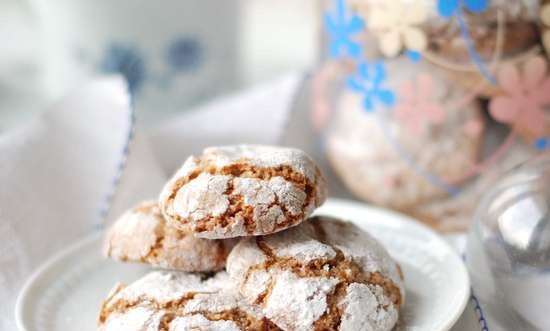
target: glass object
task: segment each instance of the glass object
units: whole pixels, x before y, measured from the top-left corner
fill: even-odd
[[[325,0],[323,4],[323,62],[311,79],[311,122],[323,139],[326,157],[344,184],[358,198],[407,213],[443,231],[466,230],[474,208],[492,177],[547,149],[550,135],[550,70],[540,39],[539,15],[541,10],[540,1],[484,0],[459,1],[437,0],[404,0],[390,1],[368,0]]]
[[[471,277],[474,292],[492,320],[506,330],[550,330],[550,319],[547,314],[550,302],[550,155],[546,154],[513,170],[496,183],[492,189],[484,196],[475,214],[474,223],[468,238],[466,260]]]

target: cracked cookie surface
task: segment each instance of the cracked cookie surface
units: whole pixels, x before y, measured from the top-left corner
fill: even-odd
[[[226,273],[222,272],[209,279],[203,279],[200,275],[177,272],[156,271],[149,274],[128,286],[117,285],[103,302],[99,318],[99,331],[185,331],[190,330],[213,331],[267,331],[281,330],[264,317],[261,311],[256,307],[245,302],[236,291],[232,290]]]
[[[214,147],[205,149],[200,157],[191,156],[164,187],[159,200],[161,211],[168,220],[179,228],[191,228],[197,237],[212,239],[271,234],[299,224],[312,213],[315,208],[323,203],[326,198],[326,184],[319,170],[309,156],[297,149],[256,145],[240,145],[236,146]]]
[[[191,233],[179,230],[167,224],[158,207],[155,200],[142,203],[128,211],[119,218],[108,231],[104,243],[104,254],[116,260],[123,261],[147,263],[159,268],[179,270],[190,272],[203,272],[218,271],[224,268],[227,256],[232,248],[236,243],[235,239],[213,240],[197,238]]]
[[[376,240],[353,224],[320,215],[282,233],[260,237],[243,239],[234,249],[228,258],[227,270],[241,293],[249,303],[259,305],[266,316],[283,330],[294,331],[323,330],[358,331],[390,331],[397,321],[399,308],[404,300],[404,291],[402,275],[398,265],[394,262],[387,252]]]

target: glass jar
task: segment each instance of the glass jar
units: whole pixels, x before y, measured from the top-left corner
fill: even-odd
[[[311,121],[323,136],[326,156],[333,168],[351,192],[360,199],[408,213],[443,231],[463,230],[467,227],[474,207],[490,179],[504,169],[512,167],[547,148],[550,131],[550,77],[547,60],[542,53],[537,22],[539,1],[428,1],[333,0],[324,2],[323,62],[312,78]]]
[[[550,224],[550,155],[546,154],[512,171],[493,184],[491,189],[485,195],[476,211],[473,225],[468,238],[466,258],[475,294],[494,324],[498,324],[504,330],[550,330],[550,320],[547,315],[550,302]]]

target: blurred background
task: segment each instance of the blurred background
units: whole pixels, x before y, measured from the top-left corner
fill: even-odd
[[[550,71],[547,64],[550,44],[550,3],[545,0],[473,0],[469,1],[423,0],[418,3],[405,0],[388,3],[372,0],[309,0],[305,1],[231,0],[221,2],[198,0],[168,0],[161,5],[145,0],[92,1],[80,0],[0,0],[0,133],[28,120],[85,83],[106,74],[120,74],[126,81],[139,131],[146,137],[167,175],[174,171],[185,156],[209,145],[236,143],[273,143],[299,147],[311,154],[320,164],[328,179],[333,196],[353,198],[404,212],[445,233],[466,230],[479,197],[500,174],[548,149],[550,133]],[[172,151],[162,147],[174,144]]]
[[[285,73],[310,68],[317,59],[318,49],[319,20],[316,1],[229,0],[221,3],[210,1],[168,1],[166,5],[149,9],[146,1],[120,1],[115,4],[109,1],[80,1],[0,0],[0,37],[3,41],[0,47],[0,131],[5,130],[41,110],[95,70],[106,72],[121,70],[134,73],[131,79],[140,96],[137,101],[138,115],[142,124],[153,125],[171,113],[181,112],[210,98],[245,88]],[[171,12],[175,22],[166,24]],[[124,62],[129,68],[118,68]]]
[[[309,0],[305,1],[231,0],[220,2],[199,0],[168,0],[160,5],[144,0],[93,1],[79,0],[0,0],[0,126],[0,133],[26,122],[86,83],[105,74],[119,74],[126,80],[139,133],[145,135],[166,174],[172,173],[187,154],[199,152],[204,146],[233,143],[272,143],[300,147],[319,162],[328,179],[333,196],[357,199],[404,212],[445,233],[466,230],[479,197],[502,173],[548,149],[550,133],[550,72],[548,64],[550,41],[550,2],[545,0],[479,0],[463,1],[435,0],[383,2],[375,0]]]

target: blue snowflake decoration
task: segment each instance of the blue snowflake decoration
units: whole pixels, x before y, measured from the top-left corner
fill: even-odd
[[[131,93],[135,93],[139,88],[143,82],[146,76],[146,71],[145,62],[139,51],[135,48],[128,45],[113,43],[106,50],[100,64],[100,68],[103,72],[110,73],[117,73],[122,75],[126,80],[128,84],[128,87]]]
[[[548,140],[546,137],[538,137],[540,138],[536,139],[534,145],[537,150],[542,151],[546,151],[548,148],[549,141]]]
[[[386,70],[383,62],[369,63],[365,61],[359,64],[356,75],[348,78],[347,84],[350,89],[363,95],[363,103],[364,109],[368,112],[373,112],[375,108],[375,101],[378,101],[389,108],[395,104],[396,97],[393,91],[382,86],[387,78]]]
[[[360,58],[362,50],[360,44],[352,39],[353,35],[363,30],[365,25],[362,19],[357,15],[347,13],[344,0],[336,0],[335,2],[336,8],[334,13],[325,13],[324,21],[330,39],[329,50],[331,57],[338,57],[344,55],[348,55],[353,58],[358,59]]]
[[[459,12],[463,7],[476,14],[484,12],[488,6],[488,0],[438,0],[438,5],[437,7],[439,15],[446,18],[450,18]]]
[[[166,60],[171,68],[178,72],[182,72],[196,69],[200,65],[203,55],[203,48],[198,39],[188,37],[180,38],[175,40],[168,46],[166,54]]]

